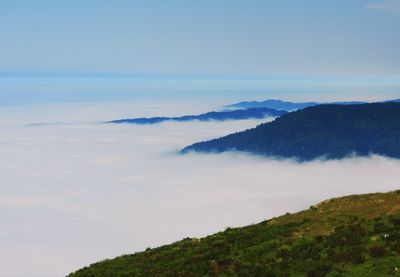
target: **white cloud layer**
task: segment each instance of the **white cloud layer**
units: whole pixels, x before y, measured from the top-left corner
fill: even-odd
[[[1,121],[0,150],[0,216],[2,223],[0,230],[0,250],[1,272],[7,276],[61,276],[95,261],[141,250],[149,246],[153,247],[190,236],[204,236],[231,226],[242,226],[285,213],[300,210],[327,198],[347,194],[394,190],[399,188],[399,161],[376,156],[367,158],[299,164],[289,161],[277,161],[236,153],[213,155],[188,154],[184,156],[176,155],[175,151],[190,143],[254,126],[261,121],[251,120],[220,123],[170,123],[148,126],[91,124],[96,121],[124,117],[155,114],[177,114],[180,110],[198,112],[209,109],[205,106],[161,105],[133,104],[93,106],[86,105],[31,108],[27,109],[16,108],[0,110]],[[69,124],[29,126],[25,124],[40,122],[65,122]]]
[[[376,2],[367,4],[366,7],[368,9],[385,12],[387,12],[400,15],[400,0],[384,0],[382,1]]]

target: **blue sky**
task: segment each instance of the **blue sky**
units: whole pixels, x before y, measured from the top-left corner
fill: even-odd
[[[63,101],[121,100],[143,98],[220,97],[229,101],[271,98],[282,98],[290,100],[372,100],[400,98],[400,0],[337,0],[333,1],[309,0],[167,0],[148,0],[144,1],[124,0],[0,0],[0,105],[24,102]]]
[[[332,1],[310,0],[210,0],[194,1],[180,0],[138,1],[70,0],[66,1],[40,0],[1,0],[0,5],[0,73],[5,74],[70,74],[153,75],[252,76],[282,75],[375,76],[397,76],[400,72],[400,0],[340,0]]]

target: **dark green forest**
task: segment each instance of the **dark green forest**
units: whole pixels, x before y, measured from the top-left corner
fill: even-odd
[[[224,231],[201,239],[187,238],[173,244],[130,255],[123,256],[93,264],[69,275],[70,277],[111,276],[119,277],[127,276],[279,276],[400,276],[400,190],[396,192],[355,195],[328,200],[297,213],[285,215],[242,228],[229,228]]]
[[[255,128],[229,135],[221,138],[194,144],[183,149],[182,153],[193,151],[204,152],[245,151],[260,155],[284,158],[294,158],[300,161],[307,161],[319,158],[328,159],[340,159],[350,156],[367,156],[371,154],[377,154],[400,159],[400,103],[374,103],[372,104],[348,105],[320,105],[303,109],[283,115],[272,122],[259,125]]]

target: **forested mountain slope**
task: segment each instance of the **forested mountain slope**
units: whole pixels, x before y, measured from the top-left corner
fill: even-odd
[[[400,103],[391,103],[360,104],[354,105],[319,105],[292,112],[278,118],[272,122],[259,125],[255,128],[205,142],[196,143],[183,149],[183,153],[194,151],[204,152],[245,151],[261,155],[285,158],[295,158],[301,161],[306,161],[318,158],[339,159],[352,155],[361,156],[367,156],[371,154],[377,154],[400,159]]]

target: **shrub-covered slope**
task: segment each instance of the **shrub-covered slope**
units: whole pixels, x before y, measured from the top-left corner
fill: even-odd
[[[320,105],[289,113],[269,123],[261,124],[255,128],[209,141],[194,144],[183,149],[183,154],[190,151],[211,152],[222,152],[232,150],[245,151],[263,155],[287,158],[296,158],[302,161],[315,159],[321,157],[329,159],[340,159],[350,155],[366,156],[372,154],[378,154],[396,158],[400,158],[400,103],[374,103],[372,104],[346,105]]]
[[[234,228],[200,239],[189,238],[166,246],[99,262],[69,275],[70,277],[110,276],[258,276],[400,276],[400,191],[350,196],[328,200],[295,214],[289,214],[242,228]]]

